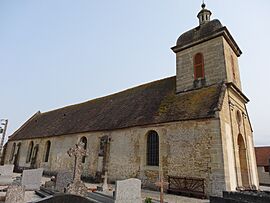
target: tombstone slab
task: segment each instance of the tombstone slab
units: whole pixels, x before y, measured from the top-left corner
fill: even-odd
[[[16,185],[10,185],[7,190],[6,195],[5,203],[24,203],[25,190],[24,186]]]
[[[69,194],[56,194],[58,195],[50,196],[50,197],[39,200],[38,200],[32,203],[96,203],[96,201],[93,201],[83,197]]]
[[[116,184],[115,199],[115,203],[140,203],[142,202],[141,195],[141,180],[133,178],[129,179],[121,181],[117,181]]]
[[[8,165],[1,165],[0,168],[0,175],[3,176],[12,176],[13,175],[14,165],[12,164]]]
[[[25,186],[25,190],[36,190],[40,189],[41,184],[41,180],[43,172],[43,168],[38,168],[40,169],[35,169],[25,170],[23,171],[22,176],[21,185],[24,186]]]
[[[13,173],[14,165],[2,165],[4,166],[0,166],[0,185],[8,185],[12,183],[13,182],[12,177]]]
[[[66,191],[67,193],[76,195],[85,196],[87,193],[87,188],[83,182],[81,181],[77,181],[75,182],[71,182],[73,183],[69,184]]]
[[[55,189],[60,192],[64,192],[67,187],[72,181],[73,177],[73,173],[70,171],[59,171],[57,174],[56,178],[56,182]]]

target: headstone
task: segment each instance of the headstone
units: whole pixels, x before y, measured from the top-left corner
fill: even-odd
[[[121,181],[117,181],[116,184],[115,199],[115,203],[140,203],[142,202],[141,195],[141,180],[133,178],[129,179]]]
[[[108,191],[109,190],[108,183],[107,184],[108,178],[107,171],[106,171],[104,176],[102,176],[103,180],[103,183],[101,187],[102,187],[102,191]]]
[[[24,186],[16,185],[10,185],[7,190],[6,194],[5,203],[24,203],[25,190]]]
[[[12,183],[13,182],[12,177],[13,173],[14,165],[2,165],[4,166],[0,166],[0,185],[7,185]]]
[[[56,178],[56,182],[55,189],[60,192],[64,192],[68,185],[69,184],[72,182],[73,178],[73,173],[69,171],[59,171],[57,174]]]
[[[44,198],[40,200],[33,202],[31,203],[95,203],[98,201],[93,201],[83,197],[75,195],[69,194],[64,194],[60,193],[62,194],[58,194]]]
[[[66,192],[71,194],[85,196],[87,192],[87,188],[83,182],[81,181],[82,169],[83,171],[82,162],[82,158],[85,156],[87,156],[86,150],[84,148],[84,143],[80,142],[80,143],[75,145],[75,148],[70,148],[67,153],[70,157],[73,156],[75,157],[75,161],[73,175],[73,179],[72,183],[68,185]]]
[[[3,176],[12,176],[13,174],[14,165],[12,164],[8,165],[1,165],[0,168],[0,175]]]
[[[25,190],[36,190],[40,189],[41,184],[41,180],[43,172],[43,168],[38,168],[40,169],[35,169],[25,170],[23,171],[22,176],[21,185],[24,186],[25,186]]]

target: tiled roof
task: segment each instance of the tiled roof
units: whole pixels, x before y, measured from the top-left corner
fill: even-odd
[[[201,25],[184,33],[178,38],[177,42],[177,46],[187,46],[185,45],[195,42],[193,41],[198,41],[206,37],[213,35],[218,32],[223,28],[223,26],[219,20],[216,19]]]
[[[258,167],[259,166],[269,166],[270,152],[270,147],[255,147],[256,159]]]
[[[185,120],[197,119],[214,117],[219,103],[219,99],[222,94],[222,84],[219,84],[183,93],[175,94],[176,77],[170,77],[164,79],[152,82],[114,94],[82,103],[66,107],[43,113],[38,113],[30,119],[18,130],[10,137],[10,140],[15,140],[53,136],[71,134],[83,132],[98,131],[102,131],[118,129],[129,127]]]

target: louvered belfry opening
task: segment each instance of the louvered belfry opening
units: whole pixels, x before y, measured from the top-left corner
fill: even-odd
[[[195,80],[200,78],[204,78],[204,61],[203,54],[201,53],[197,53],[194,58],[194,78]]]

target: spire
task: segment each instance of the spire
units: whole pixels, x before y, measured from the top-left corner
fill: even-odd
[[[204,0],[203,1],[201,6],[202,8],[200,12],[199,12],[197,16],[199,19],[199,24],[201,25],[206,23],[210,21],[210,17],[212,13],[211,12],[210,10],[205,9],[206,7],[206,3],[205,5]]]

